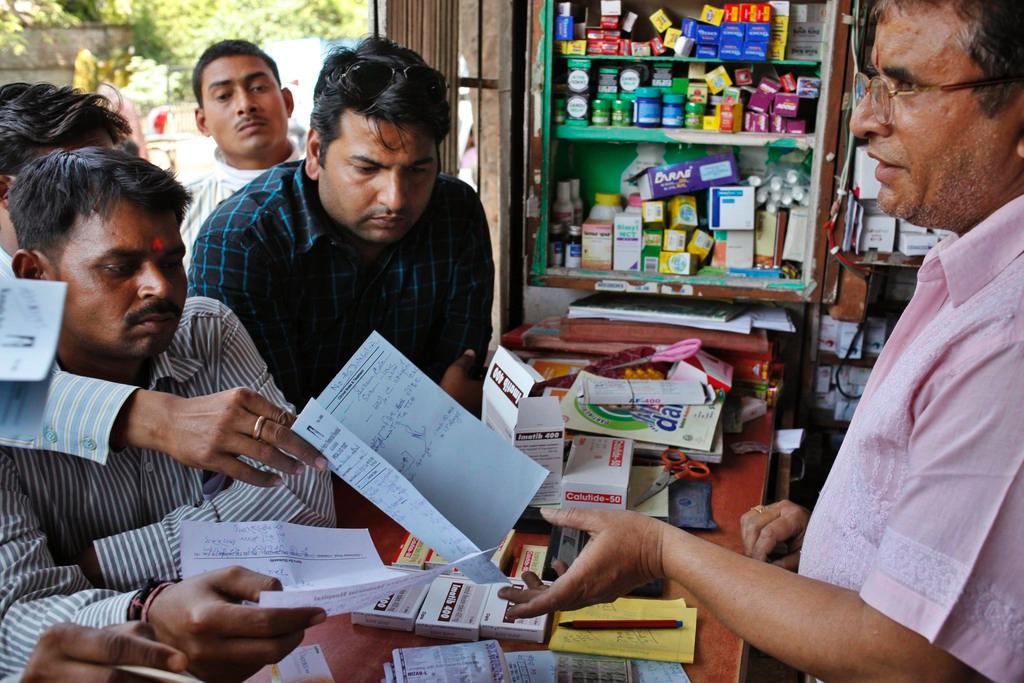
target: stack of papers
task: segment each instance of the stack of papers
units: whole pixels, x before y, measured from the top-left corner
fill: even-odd
[[[752,328],[759,328],[783,331],[795,331],[786,309],[767,306],[746,306],[738,304],[704,301],[675,301],[657,297],[639,297],[632,295],[595,294],[579,300],[569,306],[568,318],[599,318],[618,321],[669,324],[749,334]]]
[[[703,329],[749,334],[755,328],[787,332],[794,332],[795,328],[786,309],[764,305],[756,306],[707,301],[673,300],[660,297],[644,297],[599,293],[581,299],[570,305],[567,318],[598,318],[616,321],[680,325]]]

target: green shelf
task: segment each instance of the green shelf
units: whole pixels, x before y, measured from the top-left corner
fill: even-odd
[[[732,60],[710,59],[691,57],[661,56],[636,56],[614,55],[566,55],[558,54],[557,57],[561,59],[582,59],[599,61],[658,62],[708,62],[728,64],[752,64],[757,65],[761,64],[787,66],[820,67],[820,61],[804,60],[771,60],[760,62],[745,60]]]
[[[652,128],[608,126],[580,126],[558,125],[555,130],[555,138],[562,140],[612,142],[628,143],[651,142],[752,147],[772,146],[777,147],[791,147],[797,149],[808,149],[814,147],[815,135],[793,135],[749,132],[729,133],[680,128]]]

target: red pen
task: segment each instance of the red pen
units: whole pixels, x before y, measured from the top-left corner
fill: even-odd
[[[594,629],[660,629],[683,628],[683,621],[667,619],[643,620],[616,620],[577,620],[562,622],[557,625],[561,627],[583,630]]]

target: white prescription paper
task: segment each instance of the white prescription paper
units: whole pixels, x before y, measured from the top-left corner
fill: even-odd
[[[509,677],[504,655],[498,642],[492,639],[477,642],[412,648],[394,649],[392,656],[395,677],[397,681],[419,681],[426,683],[507,683]]]
[[[681,665],[677,663],[632,659],[631,663],[633,683],[692,683]]]
[[[33,439],[42,426],[46,402],[60,331],[67,287],[66,283],[45,281],[12,279],[0,281],[0,434],[8,437]]]
[[[498,547],[549,473],[466,411],[375,331],[352,357],[316,401],[307,404],[293,430],[323,452],[334,472],[443,557],[462,557]],[[508,580],[496,570],[488,576],[474,575],[473,567],[459,566],[471,580],[486,583]]]
[[[700,382],[692,380],[631,380],[606,378],[593,375],[585,375],[579,390],[584,403],[594,405],[645,405],[650,406],[669,405],[704,405],[714,400],[714,391]]]
[[[540,651],[524,651],[510,652],[505,655],[511,678],[512,683],[556,683],[556,665],[554,652],[545,650]]]
[[[397,571],[383,566],[367,529],[337,529],[297,525],[283,522],[251,522],[223,523],[186,521],[182,523],[181,542],[182,576],[186,577],[230,566],[241,566],[279,579],[284,590],[262,592],[259,603],[262,607],[321,607],[330,615],[348,613],[402,589],[429,582],[449,569],[450,565],[415,573]],[[489,562],[492,550],[452,563],[475,568]]]
[[[282,660],[271,667],[271,683],[334,683],[334,679],[324,656],[323,651],[319,645],[311,645],[297,648]]]

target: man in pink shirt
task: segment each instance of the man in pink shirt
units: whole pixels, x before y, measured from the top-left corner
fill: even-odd
[[[518,617],[610,600],[652,577],[668,577],[685,585],[703,606],[755,647],[827,681],[911,681],[1024,680],[1024,423],[1024,101],[1024,4],[1017,0],[881,0],[875,4],[879,23],[870,76],[857,76],[858,103],[851,126],[879,162],[880,207],[916,225],[948,229],[956,233],[929,254],[919,272],[917,291],[878,361],[814,513],[786,501],[753,509],[742,520],[748,559],[661,523],[630,513],[563,510],[545,516],[556,525],[587,529],[595,536],[569,570],[546,591],[531,577],[531,591],[507,591],[519,605],[509,616]],[[780,540],[798,551],[774,565],[763,561]]]

